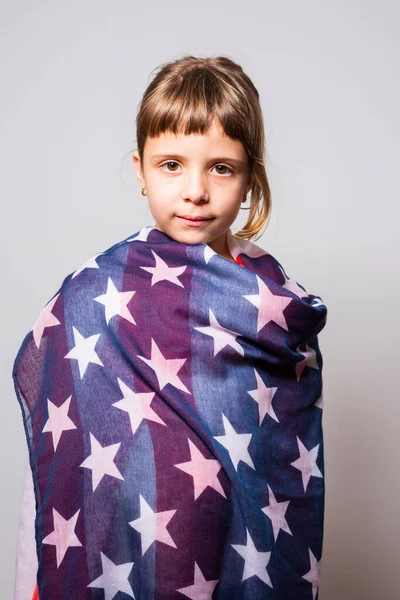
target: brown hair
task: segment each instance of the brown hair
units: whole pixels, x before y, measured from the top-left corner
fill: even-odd
[[[226,56],[200,58],[185,54],[182,58],[160,65],[156,74],[145,91],[141,101],[136,119],[136,133],[139,156],[142,162],[144,146],[147,136],[154,137],[166,132],[189,134],[194,133],[204,133],[214,117],[218,121],[227,136],[241,141],[248,155],[249,161],[249,171],[253,176],[249,214],[246,225],[234,235],[248,240],[261,237],[269,221],[271,210],[271,193],[264,162],[265,142],[264,126],[258,91],[239,65]]]

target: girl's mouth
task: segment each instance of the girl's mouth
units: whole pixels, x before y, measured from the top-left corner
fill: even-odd
[[[212,220],[215,217],[208,218],[196,217],[182,216],[178,216],[181,220],[185,222],[190,226],[200,226]]]

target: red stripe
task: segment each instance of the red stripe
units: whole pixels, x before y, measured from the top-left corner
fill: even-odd
[[[32,600],[40,600],[39,596],[38,585],[36,584],[33,595]]]

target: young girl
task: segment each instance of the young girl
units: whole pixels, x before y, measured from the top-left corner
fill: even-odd
[[[30,461],[21,516],[15,599],[24,600],[119,599],[295,599],[314,600],[318,597],[324,519],[324,476],[322,422],[322,359],[317,336],[326,323],[327,309],[322,300],[288,277],[280,262],[251,240],[260,235],[270,216],[271,198],[264,162],[264,132],[258,92],[242,68],[227,57],[198,58],[187,56],[161,67],[144,94],[137,117],[137,149],[133,156],[134,167],[155,222],[93,257],[65,279],[23,341],[14,364],[13,377],[25,429]],[[230,229],[250,192],[249,216],[244,228],[234,235]]]

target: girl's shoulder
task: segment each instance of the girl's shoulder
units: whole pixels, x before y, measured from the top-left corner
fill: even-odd
[[[135,242],[146,241],[145,232],[145,228],[115,243],[104,250],[91,255],[82,262],[76,269],[65,276],[54,297],[58,294],[63,294],[68,297],[78,293],[90,292],[96,285],[100,279],[104,280],[104,277],[111,276],[116,279],[121,278],[131,242]]]
[[[14,362],[14,371],[18,361],[22,361],[23,355],[32,341],[39,354],[43,346],[42,341],[46,337],[46,343],[55,336],[47,334],[56,330],[57,326],[66,322],[79,322],[83,330],[90,329],[93,316],[92,312],[94,300],[107,292],[107,283],[110,276],[114,282],[121,282],[125,263],[124,258],[128,250],[129,241],[135,239],[135,235],[114,244],[103,251],[94,254],[85,260],[78,268],[64,276],[52,296],[43,302],[31,327],[27,332],[22,340]]]

